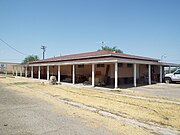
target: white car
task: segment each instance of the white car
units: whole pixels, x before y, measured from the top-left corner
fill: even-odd
[[[166,74],[164,78],[165,83],[176,82],[180,82],[180,69],[177,70],[173,73]]]

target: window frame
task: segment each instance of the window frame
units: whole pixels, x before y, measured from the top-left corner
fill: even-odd
[[[84,68],[84,64],[80,64],[79,63],[78,68]]]
[[[133,66],[133,64],[129,63],[127,63],[127,67],[130,68],[134,67]]]
[[[105,64],[97,64],[96,67],[99,68],[104,68],[105,66]]]
[[[122,68],[124,64],[122,63],[118,63],[118,68]]]

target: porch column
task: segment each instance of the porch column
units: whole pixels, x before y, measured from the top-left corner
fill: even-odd
[[[7,72],[7,66],[8,66],[6,63],[6,77],[7,75],[8,70]]]
[[[136,87],[136,64],[134,64],[134,87]]]
[[[115,66],[115,88],[118,88],[118,63],[116,61]]]
[[[169,66],[169,73],[171,73],[171,66]]]
[[[31,68],[31,78],[33,78],[33,65]]]
[[[16,66],[16,77],[18,73],[17,68]]]
[[[8,73],[7,68],[6,66],[6,77]]]
[[[160,83],[162,83],[162,74],[163,76],[162,70],[162,66],[160,66]]]
[[[148,68],[148,74],[149,82],[149,86],[151,83],[151,65],[149,63]]]
[[[47,66],[47,80],[49,80],[49,66]]]
[[[20,67],[20,75],[22,78],[22,67]]]
[[[25,74],[26,79],[27,77],[27,67],[26,65]]]
[[[72,81],[74,85],[75,83],[75,65],[73,65],[73,72]]]
[[[14,77],[14,65],[13,68],[12,73]]]
[[[92,85],[94,88],[95,85],[94,79],[95,81],[94,77],[95,78],[94,65],[93,63],[92,66]]]
[[[58,65],[58,83],[60,83],[60,65]]]
[[[41,71],[40,70],[40,66],[38,66],[38,79],[40,79],[40,75]]]

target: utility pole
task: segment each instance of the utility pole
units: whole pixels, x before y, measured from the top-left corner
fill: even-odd
[[[104,46],[104,41],[102,41],[102,46]]]
[[[167,57],[165,54],[161,56],[161,62],[163,62],[165,60],[163,59]]]
[[[43,51],[43,58],[44,60],[44,55],[46,50],[46,46],[41,46],[41,48]]]

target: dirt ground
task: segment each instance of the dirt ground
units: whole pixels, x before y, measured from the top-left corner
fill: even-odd
[[[80,118],[70,117],[72,116],[67,116],[65,110],[61,108],[57,109],[53,106],[47,102],[38,98],[30,96],[26,96],[22,93],[20,92],[14,91],[1,87],[0,88],[0,134],[3,135],[60,135],[58,134],[65,135],[76,135],[74,134],[82,135],[89,134],[87,135],[92,135],[96,134],[101,135],[112,135],[112,133],[107,129],[103,127],[91,128],[93,127],[87,126],[83,122],[82,123]]]
[[[175,103],[166,103],[149,100],[135,98],[118,95],[116,94],[121,94],[137,96],[141,96],[151,98],[151,96],[145,94],[140,92],[115,91],[104,91],[99,89],[91,88],[78,87],[70,85],[54,85],[56,86],[49,85],[45,80],[45,82],[23,78],[0,78],[0,84],[2,87],[10,89],[10,90],[20,92],[27,96],[33,96],[41,99],[53,105],[58,111],[60,108],[63,109],[68,117],[80,118],[82,123],[93,128],[102,127],[107,130],[114,134],[163,134],[179,134],[180,128],[180,105]],[[179,102],[178,98],[174,99],[165,97],[165,101],[175,101]],[[106,115],[99,114],[102,111],[109,114],[114,116],[113,118]],[[158,96],[154,97],[159,100],[164,99],[163,97]],[[90,107],[97,110],[93,111],[84,108]],[[69,102],[79,104],[77,105],[68,104]],[[79,106],[86,106],[83,108],[77,107]],[[61,101],[67,101],[65,102]]]

